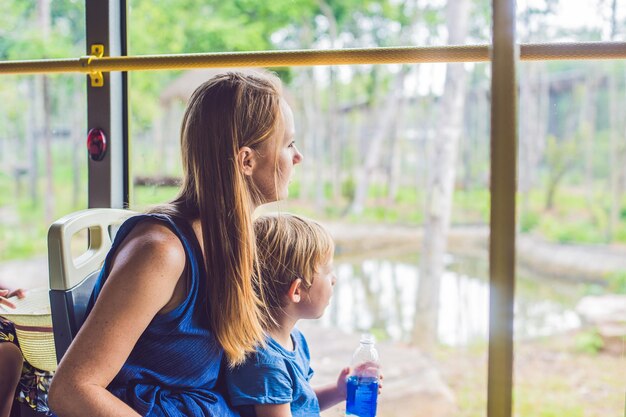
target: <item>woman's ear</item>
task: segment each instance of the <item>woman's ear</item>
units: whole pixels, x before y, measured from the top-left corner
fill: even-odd
[[[252,175],[253,170],[256,162],[255,156],[256,156],[255,152],[248,146],[244,146],[239,149],[237,156],[237,160],[238,166],[242,173],[249,176]]]
[[[302,293],[304,289],[302,283],[302,279],[298,278],[297,277],[291,284],[288,291],[287,296],[290,301],[294,303],[298,303],[301,301],[302,297]]]

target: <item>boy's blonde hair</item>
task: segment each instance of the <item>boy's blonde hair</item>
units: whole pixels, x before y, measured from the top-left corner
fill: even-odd
[[[275,324],[276,313],[280,311],[285,305],[285,296],[294,280],[301,278],[305,289],[310,288],[313,282],[314,276],[319,272],[319,268],[329,261],[334,251],[334,243],[328,231],[319,222],[292,214],[283,213],[262,216],[253,221],[257,244],[257,257],[262,297],[265,301],[267,310],[265,323],[269,326]]]

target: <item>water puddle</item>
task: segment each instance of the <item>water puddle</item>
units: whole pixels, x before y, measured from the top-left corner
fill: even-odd
[[[356,332],[373,329],[381,337],[399,341],[409,341],[414,318],[416,297],[419,290],[419,264],[416,254],[399,259],[371,259],[355,261],[336,260],[335,271],[338,279],[331,304],[319,324],[336,326],[348,332]],[[450,257],[448,266],[441,279],[439,306],[438,338],[441,343],[452,346],[462,346],[486,341],[488,337],[488,314],[489,292],[486,260]],[[582,291],[581,284],[557,281],[518,272],[515,309],[515,338],[519,340],[555,334],[579,327],[581,322],[574,309]]]

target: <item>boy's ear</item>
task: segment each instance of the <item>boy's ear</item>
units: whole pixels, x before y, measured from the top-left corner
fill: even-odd
[[[239,150],[237,154],[237,160],[238,166],[242,173],[249,176],[252,175],[253,170],[256,162],[256,153],[251,148],[247,146],[242,146]]]
[[[294,303],[298,303],[301,301],[302,297],[302,293],[304,289],[302,283],[302,279],[298,278],[291,283],[287,295],[290,301]]]

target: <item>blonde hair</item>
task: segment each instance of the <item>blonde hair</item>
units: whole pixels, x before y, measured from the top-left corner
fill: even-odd
[[[164,213],[184,219],[199,219],[201,223],[205,268],[206,272],[204,290],[206,317],[231,366],[238,364],[264,340],[264,322],[262,295],[256,292],[259,277],[255,270],[256,248],[250,208],[261,201],[261,194],[249,178],[242,173],[237,161],[238,150],[244,146],[258,150],[280,131],[282,124],[280,105],[282,93],[280,80],[270,73],[250,72],[229,72],[214,77],[197,88],[189,100],[181,126],[181,141],[183,181],[179,194],[171,203],[154,208],[152,212]]]
[[[313,220],[287,213],[282,213],[274,215],[265,215],[258,218],[254,221],[254,229],[257,241],[257,261],[262,279],[260,291],[264,299],[266,308],[266,317],[264,321],[268,327],[274,326],[276,314],[280,312],[285,305],[285,297],[293,281],[301,278],[305,289],[311,288],[315,275],[319,273],[319,268],[329,261],[334,251],[334,242],[328,231],[319,223]]]

